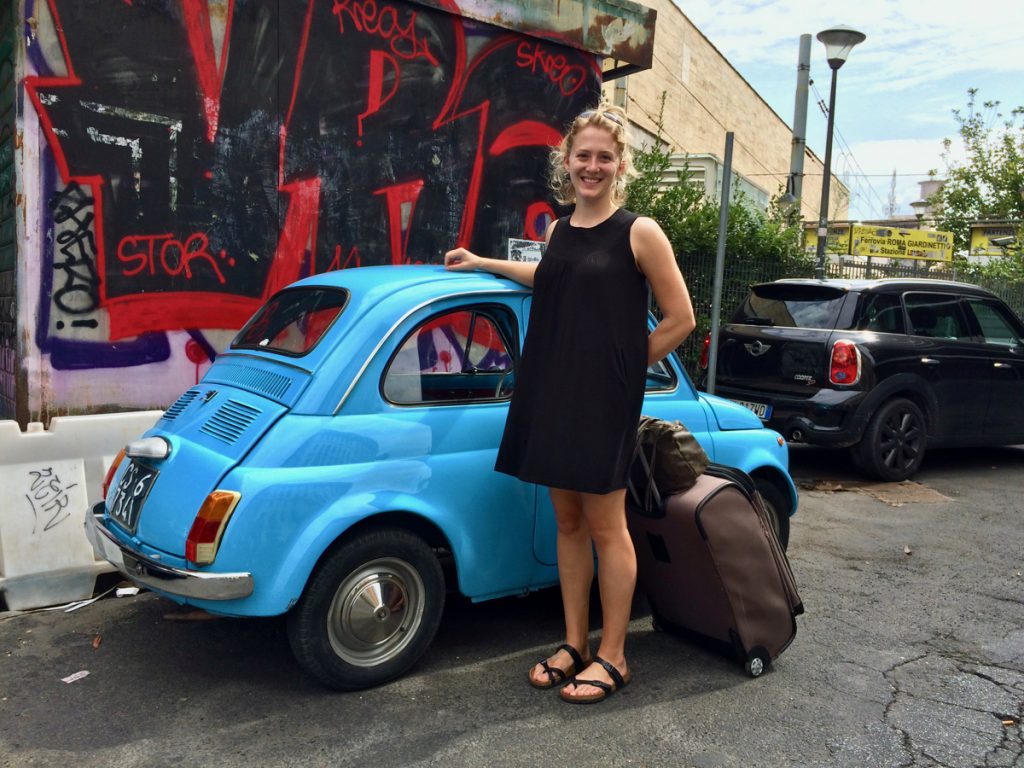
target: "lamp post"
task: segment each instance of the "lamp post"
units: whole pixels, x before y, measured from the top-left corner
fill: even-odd
[[[833,138],[837,72],[844,63],[853,47],[867,39],[865,34],[846,26],[841,25],[821,31],[817,35],[817,39],[825,45],[827,61],[832,71],[827,120],[826,149],[824,160],[824,171],[819,218],[817,247],[816,276],[819,280],[825,278],[825,256],[828,228],[828,214],[831,174],[831,155]]]
[[[913,210],[918,222],[918,229],[923,229],[923,220],[929,208],[929,203],[924,200],[919,200],[910,203],[910,205]]]

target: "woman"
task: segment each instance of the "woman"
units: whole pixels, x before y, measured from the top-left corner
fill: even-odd
[[[551,156],[551,187],[558,202],[576,205],[571,215],[552,222],[545,233],[546,253],[538,264],[483,258],[459,247],[444,255],[447,269],[461,271],[478,269],[502,275],[534,288],[528,333],[495,469],[548,487],[557,520],[557,556],[566,627],[566,642],[529,671],[530,684],[538,688],[562,687],[561,699],[574,704],[602,701],[630,681],[624,647],[636,577],[636,560],[625,518],[625,488],[644,394],[646,369],[678,346],[695,327],[691,301],[668,240],[656,222],[623,210],[626,177],[631,171],[624,111],[613,106],[582,111]],[[597,653],[591,658],[588,634],[589,598],[594,572],[593,546],[596,550],[603,628]],[[664,315],[652,334],[647,332],[647,283]]]

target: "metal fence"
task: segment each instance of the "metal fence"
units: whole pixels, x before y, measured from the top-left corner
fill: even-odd
[[[828,262],[826,269],[828,278],[867,279],[898,278],[924,278],[955,281],[972,282],[1002,298],[1020,317],[1024,317],[1024,282],[967,279],[962,275],[958,275],[953,265],[922,261],[910,265],[842,260]],[[696,380],[699,375],[698,362],[705,338],[710,333],[714,274],[714,257],[681,259],[680,264],[690,292],[697,318],[697,328],[678,350],[687,372]],[[723,278],[721,322],[726,322],[748,293],[751,285],[786,278],[814,278],[813,266],[795,268],[776,265],[761,265],[742,261],[728,264],[728,256]]]

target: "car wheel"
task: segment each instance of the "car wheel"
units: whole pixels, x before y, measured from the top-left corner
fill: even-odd
[[[911,401],[903,398],[895,398],[884,403],[872,417],[856,450],[858,467],[871,478],[887,481],[902,481],[913,475],[921,465],[926,445],[926,425],[924,415],[920,408]]]
[[[770,522],[784,551],[788,548],[788,541],[790,533],[789,505],[780,489],[765,478],[755,477],[754,483],[757,490],[763,498]]]
[[[370,531],[358,535],[338,547],[317,567],[299,602],[288,615],[287,628],[290,645],[299,663],[322,683],[340,690],[354,690],[381,684],[406,672],[425,653],[439,626],[445,600],[445,585],[441,565],[431,548],[420,538],[404,530],[395,528]]]

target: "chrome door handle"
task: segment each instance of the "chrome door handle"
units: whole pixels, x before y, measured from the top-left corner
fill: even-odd
[[[939,365],[940,361],[936,359],[927,357],[920,358],[920,362],[926,365]]]
[[[1008,369],[1013,367],[1009,364],[1004,363],[1000,362],[996,362],[993,364],[995,368],[1003,369],[1004,368]]]

